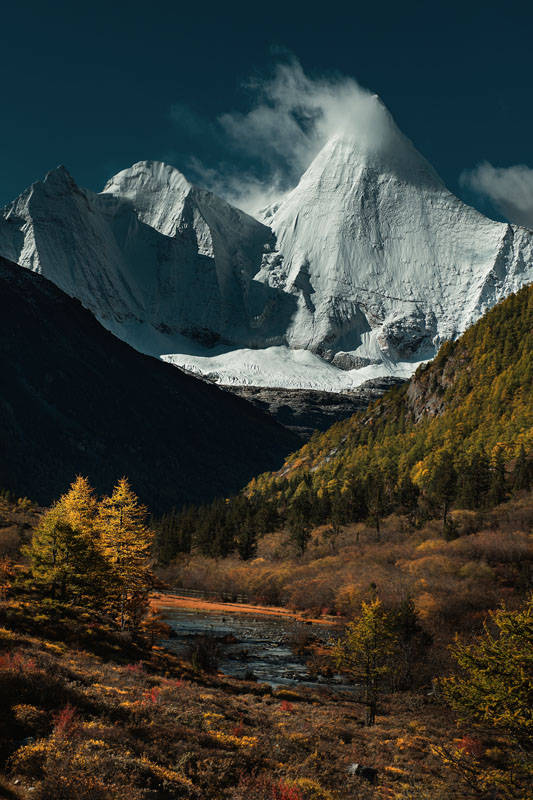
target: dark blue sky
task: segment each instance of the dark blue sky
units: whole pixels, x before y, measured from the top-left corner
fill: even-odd
[[[246,110],[252,98],[243,86],[251,75],[270,69],[279,50],[292,52],[311,76],[338,70],[380,94],[401,127],[436,168],[451,189],[473,201],[457,184],[461,171],[485,159],[498,166],[533,163],[533,82],[532,53],[533,5],[529,2],[396,2],[300,2],[238,3],[120,2],[29,2],[3,6],[0,36],[0,57],[2,61],[2,116],[0,128],[0,204],[4,204],[55,165],[64,163],[80,185],[98,190],[111,174],[143,158],[167,160],[184,169],[195,152],[212,168],[228,153],[217,153],[217,137],[182,130],[171,117],[171,106],[181,104],[208,120],[230,110]]]

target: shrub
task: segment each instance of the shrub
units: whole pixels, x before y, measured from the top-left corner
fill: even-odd
[[[54,735],[61,738],[66,737],[72,738],[76,733],[79,726],[79,722],[77,716],[77,709],[68,703],[53,717],[54,723]]]
[[[297,785],[280,780],[276,781],[265,775],[258,776],[242,776],[238,785],[231,796],[231,800],[304,800],[304,797],[300,789]]]
[[[16,722],[29,731],[35,731],[44,732],[47,722],[47,715],[45,711],[30,704],[20,704],[12,706],[12,712]]]
[[[187,657],[191,664],[194,670],[210,673],[215,673],[218,669],[219,650],[216,642],[213,638],[206,636],[197,636],[189,647]]]

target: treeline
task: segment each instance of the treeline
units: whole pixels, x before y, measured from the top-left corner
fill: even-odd
[[[148,607],[148,595],[153,583],[150,566],[152,557],[153,531],[146,525],[147,509],[141,505],[125,477],[119,480],[111,495],[98,499],[86,478],[78,477],[67,492],[43,515],[25,552],[30,561],[29,585],[56,600],[106,610],[117,618],[121,628],[136,632]]]
[[[455,535],[448,513],[452,506],[469,509],[488,508],[504,501],[512,492],[530,488],[532,482],[533,420],[533,287],[527,287],[495,307],[457,341],[444,343],[433,363],[420,368],[409,384],[393,389],[369,409],[312,436],[309,442],[289,458],[280,473],[267,473],[253,480],[240,496],[168,515],[156,524],[159,558],[166,563],[179,553],[194,550],[219,558],[237,551],[243,559],[254,557],[257,540],[263,533],[286,526],[299,552],[304,552],[312,527],[325,523],[335,526],[365,520],[374,525],[379,538],[381,518],[393,512],[409,516],[414,522],[441,515],[447,536]]]
[[[273,482],[265,493],[214,501],[208,506],[191,506],[179,512],[174,511],[152,522],[156,537],[157,559],[166,565],[181,553],[197,552],[210,557],[225,557],[236,552],[244,561],[255,556],[259,538],[270,531],[285,528],[298,552],[304,554],[313,527],[329,524],[333,535],[340,525],[363,522],[375,527],[377,541],[380,536],[381,519],[393,513],[407,516],[413,525],[419,525],[431,518],[441,517],[445,536],[452,539],[457,533],[448,512],[453,505],[463,509],[488,509],[504,501],[516,491],[530,490],[533,483],[533,462],[522,447],[511,468],[506,465],[500,449],[492,459],[482,450],[456,460],[445,450],[435,460],[432,473],[424,490],[412,481],[408,473],[400,474],[393,461],[386,470],[379,470],[362,478],[355,476],[344,481],[340,492],[335,484],[325,489],[314,487],[311,475]]]

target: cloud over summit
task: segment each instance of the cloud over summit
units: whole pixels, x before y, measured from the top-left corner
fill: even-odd
[[[252,80],[247,86],[251,99],[249,110],[221,113],[214,122],[204,121],[203,132],[227,157],[215,167],[204,160],[193,159],[188,163],[194,178],[246,210],[254,212],[294,186],[324,144],[334,135],[348,133],[357,134],[358,141],[369,146],[381,146],[390,134],[392,124],[388,112],[376,96],[360,86],[354,79],[340,75],[316,78],[308,77],[296,58],[277,64],[268,78]],[[190,133],[198,133],[201,122],[199,117],[183,106],[176,105],[172,112],[175,123]],[[231,153],[236,155],[244,167],[237,172],[230,164]]]

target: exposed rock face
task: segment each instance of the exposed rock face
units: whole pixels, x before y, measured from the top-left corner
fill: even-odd
[[[386,377],[368,381],[353,391],[344,393],[335,393],[310,390],[271,389],[260,387],[232,387],[231,392],[244,398],[263,410],[269,412],[281,424],[297,433],[302,439],[307,440],[315,430],[324,431],[335,422],[348,418],[356,412],[365,408],[389,389],[403,382],[400,378]]]

